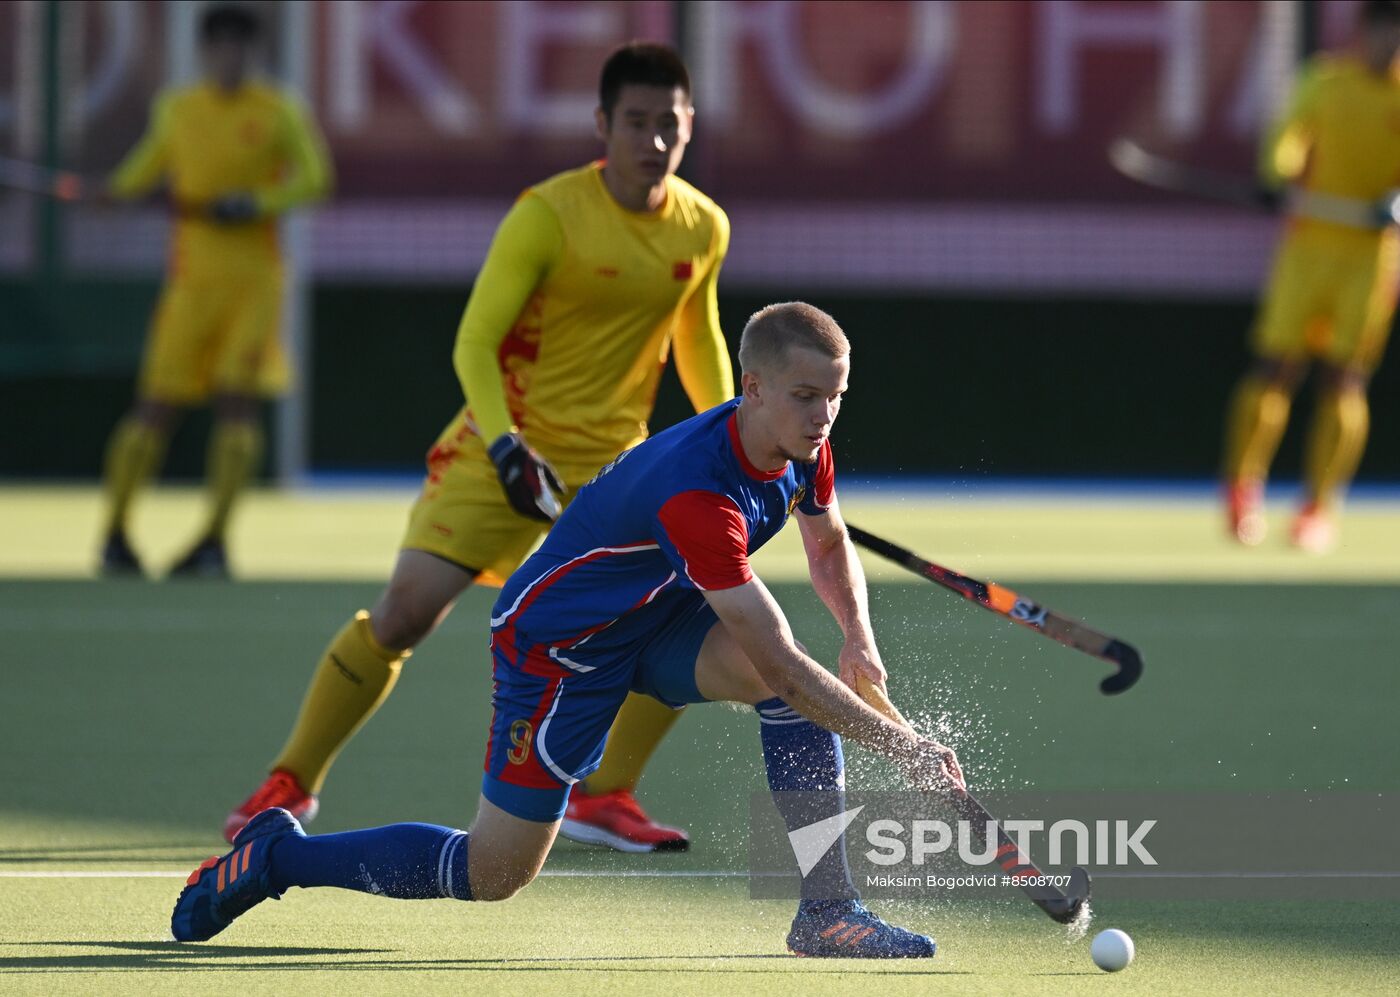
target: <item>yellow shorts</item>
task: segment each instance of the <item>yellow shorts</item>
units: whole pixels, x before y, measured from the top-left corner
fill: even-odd
[[[426,551],[463,567],[479,571],[477,583],[499,586],[525,560],[546,532],[549,524],[524,517],[509,506],[482,440],[469,430],[460,415],[443,433],[427,456],[427,474],[421,493],[412,508],[401,548]],[[551,461],[568,487],[561,499],[565,506],[598,469],[594,466]]]
[[[1320,359],[1338,367],[1349,367],[1370,373],[1382,358],[1396,306],[1397,281],[1400,277],[1400,244],[1392,235],[1348,238],[1345,234],[1294,232],[1280,246],[1253,336],[1253,349],[1261,356],[1280,359]]]
[[[186,273],[171,277],[163,289],[149,330],[138,390],[141,398],[181,405],[201,404],[216,394],[274,396],[287,389],[289,371],[279,336],[283,283],[281,266],[268,266],[221,274]]]

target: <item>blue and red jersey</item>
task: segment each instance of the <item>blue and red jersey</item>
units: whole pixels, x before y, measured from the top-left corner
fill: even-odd
[[[742,451],[736,420],[736,399],[687,420],[626,451],[583,487],[539,548],[508,580],[493,608],[492,648],[519,670],[543,677],[592,672],[606,666],[617,650],[646,639],[677,612],[693,611],[703,600],[702,591],[735,587],[752,579],[748,557],[776,534],[794,509],[816,516],[831,504],[834,493],[834,470],[829,442],[824,442],[814,463],[790,462],[774,472],[757,469]]]

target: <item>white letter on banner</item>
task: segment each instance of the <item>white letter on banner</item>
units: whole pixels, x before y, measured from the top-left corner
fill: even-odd
[[[99,6],[104,20],[103,45],[96,63],[80,94],[79,121],[86,123],[98,117],[117,95],[128,79],[130,65],[138,54],[138,28],[136,6],[128,0],[112,0]]]
[[[856,138],[895,128],[926,105],[950,59],[955,38],[955,20],[951,5],[945,1],[908,4],[913,23],[909,31],[908,53],[902,73],[882,91],[865,95],[838,91],[813,74],[801,50],[800,6],[792,0],[774,0],[758,4],[730,5],[710,1],[696,5],[695,20],[699,45],[698,76],[706,121],[718,118],[721,125],[731,120],[739,97],[738,46],[746,36],[765,51],[764,64],[777,95],[804,122],[817,130],[847,138]]]
[[[377,54],[438,130],[450,135],[467,135],[476,129],[481,115],[465,89],[447,75],[402,22],[419,0],[387,0],[373,4],[369,18],[365,17],[366,4],[358,0],[338,0],[330,6],[330,77],[332,84],[328,102],[332,122],[342,131],[357,131],[370,116],[369,61]]]
[[[1040,13],[1038,112],[1039,121],[1049,132],[1064,133],[1077,126],[1078,80],[1076,58],[1081,48],[1096,44],[1105,48],[1147,44],[1161,48],[1164,62],[1158,97],[1158,112],[1168,130],[1178,138],[1198,133],[1204,119],[1204,85],[1202,63],[1202,6],[1199,0],[1177,0],[1147,8],[1132,8],[1067,0],[1048,0],[1036,6]]]
[[[362,0],[332,0],[327,9],[329,42],[328,47],[328,91],[326,101],[329,122],[334,129],[348,133],[357,132],[363,127],[369,115],[370,100],[369,87],[369,54],[364,42]]]
[[[94,9],[102,15],[103,23],[94,66],[77,68],[71,73],[80,85],[76,103],[65,107],[67,127],[84,127],[100,115],[128,82],[132,63],[149,53],[141,51],[145,40],[138,38],[139,30],[136,6],[131,0],[110,0]],[[42,46],[34,43],[39,36],[39,20],[45,13],[39,5],[22,6],[10,5],[12,53],[6,53],[6,60],[13,69],[3,82],[16,84],[9,94],[0,93],[0,128],[15,128],[15,151],[26,157],[34,155],[37,149],[37,120],[29,121],[30,108],[20,106],[38,82],[38,68]],[[89,44],[85,25],[77,20],[72,28],[83,33],[80,40],[83,47]],[[69,16],[81,16],[81,9],[74,7]]]
[[[605,44],[622,37],[624,28],[618,7],[582,3],[550,7],[535,2],[511,2],[498,5],[502,21],[502,49],[498,80],[503,118],[510,126],[555,135],[592,134],[594,109],[598,99],[590,76],[588,89],[547,95],[539,89],[542,47],[546,41]]]
[[[1232,134],[1241,138],[1254,138],[1260,131],[1262,126],[1273,119],[1291,91],[1295,77],[1294,48],[1298,29],[1297,20],[1302,15],[1291,5],[1275,3],[1261,4],[1256,26],[1234,96],[1230,101],[1227,121]]]
[[[760,42],[771,18],[771,4],[734,4],[710,0],[700,0],[689,6],[697,44],[693,75],[697,109],[703,116],[705,127],[719,129],[732,122],[740,103],[740,76],[738,50],[745,35]]]
[[[836,91],[811,72],[800,50],[801,28],[798,18],[798,5],[787,0],[774,3],[775,19],[767,39],[771,61],[770,79],[788,104],[796,108],[802,118],[817,129],[848,138],[861,137],[894,128],[918,112],[925,105],[947,63],[953,47],[955,23],[948,2],[928,2],[909,5],[913,21],[909,33],[909,53],[903,72],[880,93],[860,95]]]

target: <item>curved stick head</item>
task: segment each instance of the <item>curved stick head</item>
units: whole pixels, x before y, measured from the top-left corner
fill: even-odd
[[[1042,907],[1051,918],[1061,924],[1070,924],[1080,916],[1090,898],[1092,886],[1088,872],[1081,867],[1074,867],[1071,872],[1070,882],[1063,900],[1054,900],[1045,902]]]
[[[1127,690],[1137,682],[1143,672],[1143,662],[1140,653],[1132,646],[1118,639],[1113,639],[1100,656],[1117,664],[1119,670],[1101,681],[1100,690],[1107,695],[1117,694]]]

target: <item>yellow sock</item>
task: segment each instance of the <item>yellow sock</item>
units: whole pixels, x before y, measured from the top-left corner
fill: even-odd
[[[221,540],[226,532],[229,517],[236,498],[257,470],[263,454],[263,433],[259,425],[251,421],[225,420],[215,423],[208,446],[206,475],[210,502],[210,514],[205,536]]]
[[[107,505],[107,532],[125,530],[132,500],[137,492],[155,473],[164,459],[168,438],[165,432],[136,418],[125,418],[118,424],[109,440],[104,457],[104,487]]]
[[[1225,482],[1265,481],[1287,423],[1292,399],[1288,392],[1257,377],[1246,376],[1239,384],[1232,398],[1227,426],[1223,475]]]
[[[391,650],[381,646],[372,633],[368,612],[362,610],[332,639],[313,676],[292,733],[272,768],[290,771],[308,792],[318,793],[336,755],[390,693],[399,675],[402,662],[412,652]]]
[[[1369,408],[1365,392],[1350,389],[1325,393],[1319,397],[1311,430],[1305,447],[1304,470],[1308,498],[1324,509],[1331,507],[1356,473],[1365,445],[1369,428]]]
[[[645,766],[657,746],[683,711],[668,707],[649,696],[629,692],[611,728],[600,767],[584,781],[584,791],[596,795],[620,789],[634,789]]]

